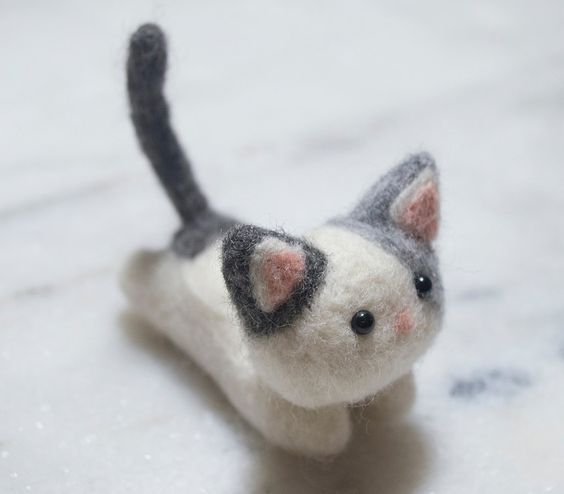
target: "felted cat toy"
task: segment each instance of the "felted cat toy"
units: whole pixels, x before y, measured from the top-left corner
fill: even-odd
[[[439,215],[438,173],[429,154],[412,155],[376,182],[350,213],[334,219],[302,237],[246,224],[213,210],[199,187],[169,121],[169,110],[163,94],[167,54],[164,33],[154,24],[141,25],[131,38],[127,66],[127,81],[132,120],[140,143],[183,223],[167,249],[159,252],[142,251],[133,256],[123,275],[123,287],[134,309],[191,356],[216,382],[240,414],[273,444],[311,457],[340,453],[351,436],[351,406],[366,406],[364,413],[386,409],[395,415],[407,407],[413,394],[412,364],[429,347],[442,320],[443,290],[432,242],[437,235]]]

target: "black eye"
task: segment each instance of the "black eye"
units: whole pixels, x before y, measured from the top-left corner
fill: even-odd
[[[360,310],[352,317],[351,322],[351,327],[354,332],[360,335],[364,335],[370,333],[374,327],[375,321],[374,317],[370,311],[364,310]]]
[[[414,284],[419,298],[423,298],[431,291],[433,286],[432,282],[430,278],[424,275],[417,274],[414,279]]]

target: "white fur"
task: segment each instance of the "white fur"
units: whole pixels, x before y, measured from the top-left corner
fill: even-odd
[[[309,235],[308,240],[328,256],[326,279],[316,295],[312,306],[299,317],[296,323],[272,336],[246,337],[230,303],[221,273],[220,244],[215,244],[192,260],[183,259],[168,251],[139,253],[132,258],[123,276],[123,287],[134,308],[193,358],[217,383],[240,413],[268,439],[281,447],[312,456],[335,454],[343,449],[352,433],[348,405],[371,397],[408,373],[413,362],[430,344],[438,325],[438,315],[418,299],[412,281],[413,275],[394,257],[356,234],[334,227],[324,227]],[[350,329],[350,319],[359,309],[369,309],[376,317],[376,328],[369,334],[360,337]],[[394,317],[405,309],[411,313],[416,328],[408,334],[397,334],[393,328]]]

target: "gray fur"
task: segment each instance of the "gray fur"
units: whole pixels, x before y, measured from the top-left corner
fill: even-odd
[[[215,240],[222,237],[229,229],[238,224],[235,220],[210,210],[202,213],[190,223],[183,225],[181,229],[175,233],[172,243],[172,250],[177,254],[183,257],[192,258],[202,251],[207,247]]]
[[[222,272],[231,298],[249,334],[257,336],[266,336],[287,327],[312,303],[315,293],[324,281],[327,259],[323,253],[305,241],[280,232],[272,231],[249,225],[243,225],[234,228],[228,232],[223,242]],[[251,257],[256,246],[267,236],[277,238],[291,245],[298,245],[303,248],[306,258],[306,273],[303,280],[290,296],[289,300],[269,314],[260,309],[253,294],[253,287],[250,278],[250,267]]]
[[[361,199],[357,205],[348,216],[349,218],[372,226],[378,228],[384,225],[389,225],[392,221],[390,214],[390,207],[403,190],[410,185],[417,176],[426,168],[430,168],[436,171],[436,165],[432,157],[426,152],[412,155],[393,168],[374,184]]]
[[[205,196],[196,182],[188,160],[180,144],[170,123],[169,107],[163,95],[163,91],[167,62],[167,52],[165,35],[158,26],[151,24],[144,24],[131,36],[127,66],[127,85],[132,119],[141,148],[151,163],[159,179],[184,224],[173,240],[173,248],[178,254],[189,257],[195,256],[223,232],[235,224],[234,220],[216,212],[211,209]]]
[[[433,248],[409,236],[398,229],[391,226],[383,226],[378,229],[347,217],[332,219],[329,223],[354,232],[370,241],[375,243],[397,258],[415,275],[424,275],[429,277],[433,284],[433,290],[425,299],[428,303],[432,303],[439,309],[443,304],[443,286],[439,270],[438,258]]]
[[[348,215],[330,220],[330,224],[348,229],[377,244],[400,260],[414,275],[421,274],[430,277],[433,283],[433,289],[426,300],[440,308],[443,304],[443,286],[439,271],[438,260],[432,246],[409,235],[395,225],[390,214],[391,206],[404,189],[410,185],[425,168],[429,167],[436,171],[436,166],[431,156],[427,153],[420,153],[409,157],[391,170],[370,188],[357,205]]]

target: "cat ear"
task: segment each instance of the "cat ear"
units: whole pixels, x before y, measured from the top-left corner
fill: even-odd
[[[301,239],[277,232],[249,225],[242,225],[234,228],[227,234],[223,242],[222,271],[230,297],[247,328],[255,333],[271,332],[278,327],[287,326],[309,303],[323,276],[326,263],[325,256],[319,251]]]
[[[426,243],[432,242],[437,237],[439,222],[439,198],[438,173],[434,161],[428,153],[420,153],[409,157],[384,175],[365,195],[356,207],[344,220],[358,223],[376,229],[380,229],[391,225],[401,230],[413,238]]]
[[[306,275],[306,262],[303,247],[298,244],[291,244],[281,239],[270,236],[263,239],[255,248],[251,256],[250,269],[250,279],[255,299],[260,309],[268,313],[272,312],[286,302],[295,291]]]
[[[437,236],[439,224],[439,194],[437,173],[435,167],[427,167],[421,171],[417,177],[395,198],[390,207],[390,215],[395,224],[401,229],[420,240],[429,243],[433,241]]]

